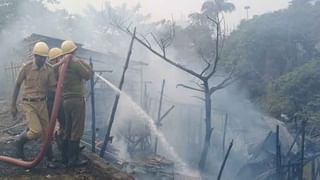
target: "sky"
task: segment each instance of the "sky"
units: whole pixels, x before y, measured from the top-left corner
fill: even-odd
[[[108,0],[111,4],[116,6],[125,3],[129,6],[134,6],[139,3],[141,4],[142,8],[142,12],[146,14],[152,14],[152,20],[160,20],[164,18],[171,19],[172,15],[175,20],[181,20],[186,19],[188,15],[192,12],[199,12],[202,4],[205,0]],[[236,5],[236,11],[226,16],[229,25],[234,26],[238,25],[241,20],[242,19],[246,18],[246,10],[243,8],[246,6],[250,6],[249,17],[252,17],[253,15],[257,15],[282,9],[287,7],[290,0],[228,0]],[[103,5],[106,0],[61,0],[61,4],[64,8],[73,13],[80,13],[88,6],[86,5],[91,5],[98,9],[102,9]]]

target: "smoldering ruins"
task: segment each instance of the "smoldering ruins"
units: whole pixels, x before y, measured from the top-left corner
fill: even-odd
[[[86,148],[84,153],[86,157],[95,157],[90,166],[68,172],[45,169],[42,164],[28,172],[16,167],[9,171],[5,171],[10,165],[0,162],[0,178],[20,177],[27,178],[57,178],[66,177],[76,179],[103,179],[107,177],[117,179],[219,179],[234,180],[261,179],[315,180],[320,178],[319,159],[320,148],[318,144],[319,136],[318,126],[319,110],[318,82],[319,36],[319,23],[313,20],[319,13],[320,5],[318,1],[307,1],[291,0],[285,9],[250,17],[250,6],[246,6],[246,15],[235,28],[230,28],[228,14],[238,10],[236,2],[221,0],[206,1],[199,4],[198,11],[190,13],[187,19],[170,19],[156,20],[142,12],[143,3],[132,7],[125,4],[116,6],[104,1],[99,9],[89,5],[82,14],[73,14],[65,9],[60,1],[35,0],[17,1],[2,0],[0,4],[0,29],[1,86],[0,91],[0,133],[0,155],[12,155],[16,135],[25,128],[26,124],[21,113],[15,121],[10,116],[10,98],[17,74],[22,64],[31,59],[30,51],[36,41],[45,41],[50,48],[57,47],[66,39],[73,39],[79,47],[76,56],[91,64],[95,75],[86,85],[86,116],[85,133],[81,142]],[[38,152],[31,149],[40,146],[31,144],[26,148],[31,157]],[[108,164],[107,169],[94,165],[100,158],[102,164]],[[288,21],[291,17],[301,17],[295,22]],[[111,176],[97,175],[104,171]]]

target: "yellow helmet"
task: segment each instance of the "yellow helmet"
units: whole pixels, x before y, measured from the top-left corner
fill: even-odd
[[[59,48],[54,48],[50,49],[50,50],[48,54],[49,58],[49,61],[54,59],[62,55],[63,51]]]
[[[49,49],[48,45],[44,42],[38,42],[34,45],[32,53],[35,55],[43,56],[47,57],[48,55]]]
[[[65,54],[71,53],[77,49],[77,47],[74,42],[70,40],[68,40],[64,41],[61,45],[61,48],[63,52],[63,56]]]

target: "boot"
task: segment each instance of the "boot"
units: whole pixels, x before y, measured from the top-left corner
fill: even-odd
[[[24,160],[25,159],[24,150],[24,146],[29,140],[27,136],[27,135],[26,131],[25,133],[21,134],[18,139],[16,143],[17,153],[16,151],[16,156],[19,158]]]
[[[70,139],[68,149],[68,167],[78,167],[86,165],[88,162],[88,160],[86,160],[80,159],[80,141],[71,141]]]
[[[56,132],[55,135],[55,141],[60,152],[64,151],[63,150],[63,135],[62,134],[58,134],[58,132]]]
[[[62,159],[62,163],[67,166],[68,162],[68,150],[69,142],[68,140],[64,140],[63,138],[62,143],[62,149],[61,153]]]
[[[48,145],[48,149],[46,153],[47,165],[47,167],[51,169],[55,169],[58,168],[57,164],[54,162],[53,157],[52,145],[50,145],[52,144]]]

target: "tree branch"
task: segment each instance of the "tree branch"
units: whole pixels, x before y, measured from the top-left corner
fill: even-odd
[[[206,17],[216,25],[220,24],[219,23],[219,21],[217,21],[212,18],[208,16]]]
[[[176,107],[173,105],[160,117],[160,124],[162,120]]]
[[[160,42],[158,40],[152,32],[151,35],[153,39],[161,50],[162,50],[162,46]]]
[[[216,23],[216,37],[215,54],[215,58],[212,71],[206,76],[206,78],[207,80],[211,78],[214,74],[216,71],[217,65],[220,58],[219,50],[220,36],[220,30],[221,32],[220,26],[219,15],[217,18],[218,20],[216,21],[213,19],[209,17],[208,17],[212,22]]]
[[[163,44],[165,48],[169,47],[172,43],[175,36],[175,24],[173,20],[173,17],[170,24],[169,31],[167,37],[162,39],[162,42],[165,44]]]
[[[175,62],[163,55],[159,52],[148,46],[148,44],[144,42],[144,41],[139,38],[135,36],[135,38],[137,41],[138,42],[145,47],[150,51],[156,55],[161,58],[168,63],[188,73],[189,74],[194,76],[201,80],[204,80],[204,77],[194,71],[190,70],[191,69],[186,68],[180,64],[179,64]],[[133,36],[133,33],[128,29],[126,29],[118,25],[116,25],[118,28],[124,32],[125,32],[131,36]]]
[[[198,84],[200,83],[193,80],[190,81],[190,82],[196,85],[201,89],[203,89],[203,84]]]
[[[202,53],[200,52],[201,59],[205,62],[207,63],[207,65],[200,74],[202,76],[203,76],[205,72],[209,69],[211,65],[208,60],[204,57]]]
[[[160,40],[163,54],[164,57],[166,57],[166,48],[167,48],[165,44],[163,39]]]
[[[145,36],[139,33],[138,35],[140,35],[144,40],[147,45],[151,48],[152,48],[151,44]]]
[[[227,78],[225,78],[222,82],[215,86],[210,88],[209,91],[210,95],[214,93],[216,91],[226,87],[236,81],[238,79],[233,79],[233,75],[235,71],[235,67],[233,67],[233,68],[229,74]]]
[[[204,90],[202,89],[200,89],[189,86],[182,84],[178,84],[177,83],[176,88],[181,87],[185,87],[183,88],[189,89],[200,92],[204,92]]]

